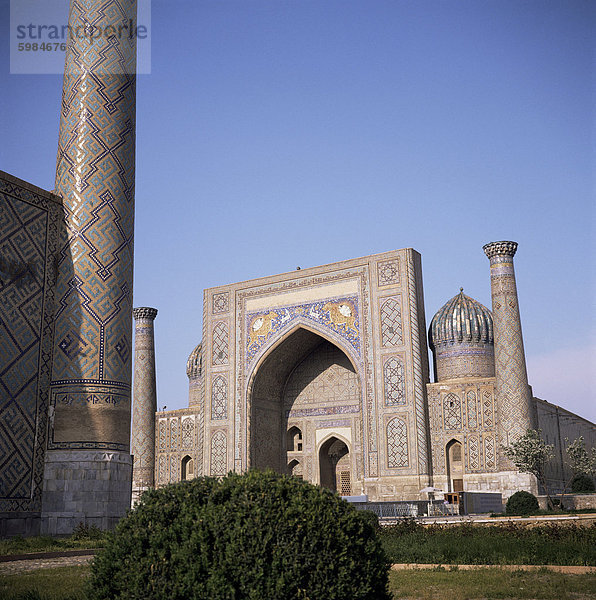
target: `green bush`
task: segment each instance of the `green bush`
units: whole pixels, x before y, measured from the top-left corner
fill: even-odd
[[[252,471],[244,475],[230,474],[224,478],[200,478],[145,492],[136,508],[120,523],[92,564],[88,595],[91,600],[160,599],[166,600],[223,599],[301,599],[305,600],[388,599],[387,576],[388,562],[373,528],[355,509],[331,491],[322,489],[299,479],[268,472]]]
[[[538,499],[531,493],[522,490],[514,493],[508,500],[506,506],[506,515],[528,515],[539,510]]]
[[[571,489],[572,493],[590,493],[595,491],[595,485],[593,479],[587,475],[583,474],[579,474],[574,477],[571,483]]]
[[[360,510],[359,513],[360,517],[370,524],[373,529],[378,530],[380,529],[379,519],[375,512],[368,510]]]

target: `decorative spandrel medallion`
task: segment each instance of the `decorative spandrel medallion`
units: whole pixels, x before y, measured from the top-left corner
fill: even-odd
[[[357,353],[361,355],[360,326],[358,296],[352,296],[276,308],[246,313],[246,347],[247,363],[251,362],[261,348],[273,335],[293,322],[298,320],[309,321],[315,324],[329,329],[347,341]]]

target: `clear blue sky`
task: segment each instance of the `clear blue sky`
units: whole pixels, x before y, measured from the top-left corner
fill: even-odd
[[[187,404],[186,357],[201,338],[202,288],[409,246],[422,252],[427,320],[463,286],[466,293],[490,307],[488,264],[481,245],[504,238],[519,241],[516,269],[530,380],[535,394],[596,421],[595,258],[595,54],[596,4],[588,1],[472,1],[290,0],[154,0],[152,4],[152,70],[138,80],[135,305],[159,308],[156,326],[159,405],[177,409]],[[1,0],[0,168],[49,190],[53,187],[61,87],[60,76],[9,75],[8,38],[9,4]]]

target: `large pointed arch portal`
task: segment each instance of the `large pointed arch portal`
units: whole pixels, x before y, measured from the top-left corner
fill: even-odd
[[[294,473],[298,465],[302,476],[317,483],[319,479],[316,432],[328,431],[329,423],[341,421],[345,429],[352,431],[355,423],[361,420],[361,400],[360,378],[353,362],[338,344],[309,329],[301,326],[286,335],[284,339],[270,350],[257,366],[248,391],[248,417],[249,467],[262,469],[271,468],[281,473]],[[330,472],[327,486],[337,488]],[[348,463],[353,457],[345,452],[346,456],[343,462]]]

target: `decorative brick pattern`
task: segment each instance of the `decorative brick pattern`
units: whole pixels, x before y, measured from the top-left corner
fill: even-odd
[[[229,292],[222,292],[213,294],[212,301],[212,312],[215,316],[215,314],[227,313],[229,310]]]
[[[227,464],[227,439],[225,433],[222,431],[218,431],[213,434],[211,440],[211,476],[222,476],[226,474]]]
[[[498,402],[498,428],[499,444],[506,446],[524,434],[526,430],[533,427],[532,399],[528,383],[513,260],[517,247],[517,243],[509,241],[487,243],[483,248],[490,261],[491,291],[495,332],[495,374],[496,378],[495,391]],[[502,469],[512,468],[512,464],[502,456]]]
[[[179,446],[179,421],[176,417],[170,420],[170,449],[177,450]]]
[[[419,475],[426,475],[430,473],[428,441],[429,437],[425,391],[425,383],[428,379],[428,361],[427,348],[424,339],[425,334],[424,319],[424,305],[422,293],[422,287],[420,257],[409,249],[407,266],[408,288],[408,295],[410,314],[410,327],[411,335],[413,384],[416,431],[417,467]]]
[[[477,436],[469,436],[468,439],[468,468],[471,470],[480,470],[480,458],[479,441]]]
[[[378,283],[379,287],[399,284],[400,280],[399,265],[399,258],[378,263],[377,267],[378,279]]]
[[[403,468],[409,466],[409,457],[407,427],[406,423],[401,419],[396,417],[390,420],[387,425],[387,458],[388,468]]]
[[[466,395],[467,401],[467,424],[469,429],[474,429],[478,427],[478,421],[477,400],[475,391],[468,391]]]
[[[41,506],[49,397],[54,301],[55,262],[57,258],[58,222],[62,215],[62,209],[56,198],[47,193],[33,191],[31,187],[9,176],[0,176],[0,421],[0,512],[40,511]]]
[[[385,406],[398,406],[406,404],[405,377],[405,371],[403,363],[401,359],[397,357],[391,357],[385,361],[383,367],[385,398]]]
[[[132,443],[131,451],[134,457],[133,474],[133,489],[140,490],[154,486],[155,456],[155,415],[157,407],[155,359],[154,330],[153,323],[158,311],[154,308],[142,307],[133,309],[133,316],[135,320],[135,350],[134,373]]]
[[[394,298],[390,298],[382,303],[380,311],[381,327],[381,342],[384,347],[403,345],[401,306],[399,301]]]
[[[443,398],[443,406],[444,428],[447,430],[458,430],[462,428],[462,415],[460,398],[456,394],[450,393]]]
[[[159,423],[158,446],[160,451],[165,451],[167,448],[167,422],[164,420],[160,420]]]
[[[490,436],[484,438],[485,458],[485,468],[488,470],[492,470],[496,469],[496,464],[495,441],[494,437]]]
[[[483,413],[483,424],[486,429],[492,428],[494,425],[494,420],[493,401],[492,394],[488,391],[483,391],[483,401],[482,405]]]
[[[180,481],[180,462],[178,456],[175,454],[170,454],[170,475],[169,479],[170,483],[174,483]]]
[[[216,366],[228,364],[229,356],[229,342],[228,325],[224,322],[218,322],[214,327],[213,332],[212,355],[212,364]]]
[[[159,456],[158,473],[158,484],[163,485],[168,482],[168,466],[169,462],[168,460],[168,456],[163,454]]]
[[[191,417],[187,417],[182,419],[182,449],[190,449],[194,448],[195,443],[194,434],[195,429],[194,424],[194,419]]]
[[[214,378],[212,385],[211,404],[211,420],[227,419],[227,390],[228,386],[226,378],[220,375]]]
[[[59,272],[56,288],[59,307],[56,314],[52,384],[58,392],[89,393],[98,386],[130,396],[132,350],[133,225],[134,221],[136,44],[135,36],[89,38],[85,36],[69,38],[66,55],[55,188],[64,201],[66,232],[60,253]],[[51,439],[49,448],[107,448],[129,450],[130,406],[125,404],[98,408],[55,405],[56,419],[69,424],[79,423],[80,438],[76,443]],[[91,24],[104,28],[135,20],[136,2],[117,2],[113,0],[70,0],[69,25],[73,31]],[[105,428],[112,428],[107,436]]]
[[[359,379],[346,355],[334,345],[326,343],[304,359],[289,378],[284,391],[284,407],[293,415],[304,414],[304,410],[313,411],[313,405],[319,405],[319,409],[330,409],[331,405],[339,403],[343,406],[355,407],[359,410],[360,390],[360,384]]]

